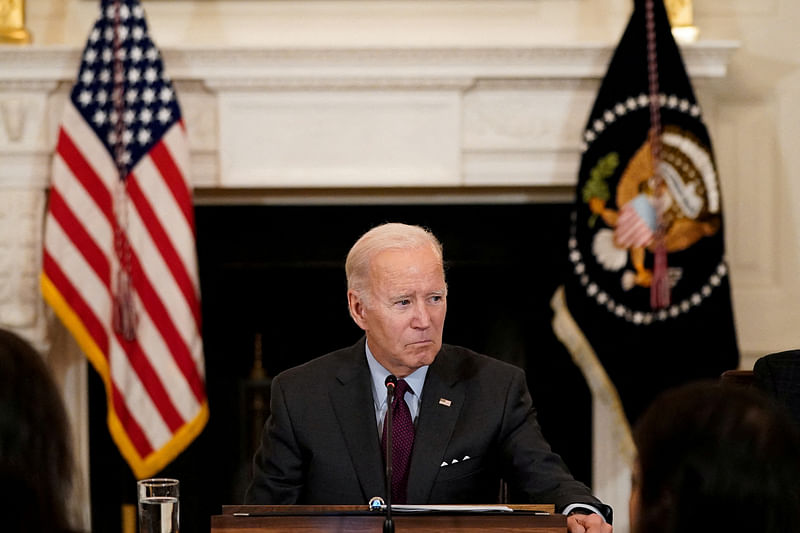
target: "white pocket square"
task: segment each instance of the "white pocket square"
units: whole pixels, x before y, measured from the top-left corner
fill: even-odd
[[[472,458],[468,455],[466,455],[460,460],[456,458],[454,458],[449,464],[447,461],[443,461],[440,465],[440,467],[444,467],[455,464],[465,461],[469,460]]]

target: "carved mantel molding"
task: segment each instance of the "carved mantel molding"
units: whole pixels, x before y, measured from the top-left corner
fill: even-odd
[[[532,47],[426,47],[318,48],[204,47],[162,48],[168,71],[174,79],[217,80],[241,80],[307,78],[409,78],[420,76],[425,78],[472,77],[574,78],[593,79],[602,77],[614,47],[606,43],[588,43],[561,45],[544,45]],[[0,47],[0,82],[44,80],[72,81],[77,71],[81,50],[71,46]],[[739,46],[738,41],[714,40],[691,43],[681,46],[684,61],[692,77],[725,77],[731,55]]]
[[[572,184],[578,159],[578,134],[614,47],[607,44],[594,43],[536,47],[340,48],[175,47],[162,49],[168,74],[175,80],[185,115],[192,149],[193,182],[202,190],[257,188],[482,187],[560,187]],[[65,46],[0,47],[0,156],[5,170],[0,177],[0,186],[46,188],[60,110],[80,64],[80,48]],[[682,47],[689,74],[696,79],[725,77],[736,41],[704,41]],[[325,118],[338,121],[339,131],[319,125]],[[362,149],[366,138],[373,138],[372,155]],[[275,150],[245,150],[261,144],[273,146]],[[415,140],[413,131],[430,132]],[[342,158],[325,150],[338,149]]]

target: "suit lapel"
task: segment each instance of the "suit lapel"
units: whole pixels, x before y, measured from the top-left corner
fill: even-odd
[[[351,364],[343,365],[338,374],[329,394],[342,435],[346,443],[350,457],[367,503],[368,499],[384,493],[384,483],[383,462],[377,430],[369,369],[365,359],[364,340],[353,346]]]
[[[429,497],[434,481],[440,470],[440,466],[463,404],[464,394],[464,385],[459,373],[457,356],[444,347],[429,369],[425,382],[410,466],[408,488],[408,503],[428,503]],[[449,405],[445,405],[449,399]]]

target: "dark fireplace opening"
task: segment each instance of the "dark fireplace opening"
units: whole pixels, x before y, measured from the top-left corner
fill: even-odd
[[[249,479],[254,417],[245,398],[266,381],[248,380],[253,370],[256,338],[260,338],[263,366],[268,376],[355,342],[363,335],[347,314],[344,260],[351,245],[362,233],[378,223],[396,221],[427,226],[443,242],[449,293],[444,335],[445,343],[462,345],[524,368],[545,436],[579,479],[591,483],[591,397],[582,375],[551,331],[550,297],[568,272],[567,241],[571,204],[394,205],[205,205],[196,207],[197,235],[210,422],[202,434],[162,475],[181,479],[181,522],[184,531],[209,531],[210,516],[221,512],[221,505],[241,503]],[[120,532],[120,504],[135,503],[135,480],[111,442],[105,426],[104,392],[98,377],[90,379],[90,428],[93,531]]]

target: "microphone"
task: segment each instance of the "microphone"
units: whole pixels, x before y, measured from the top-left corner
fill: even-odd
[[[392,464],[392,433],[393,411],[392,406],[397,380],[393,374],[389,374],[385,380],[385,384],[387,391],[387,412],[384,429],[386,434],[385,467],[386,499],[386,515],[383,526],[383,533],[394,533],[394,525],[391,510],[392,503],[391,498],[392,477],[393,473]]]
[[[385,385],[387,389],[387,394],[391,392],[392,396],[393,394],[397,384],[397,378],[393,374],[389,374],[386,378],[385,381]]]

